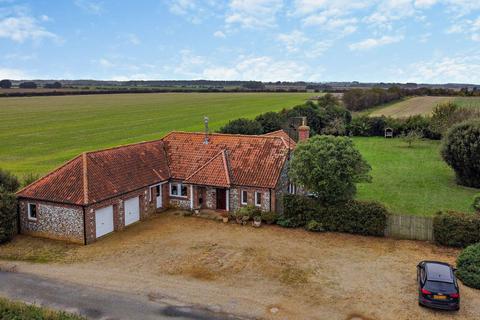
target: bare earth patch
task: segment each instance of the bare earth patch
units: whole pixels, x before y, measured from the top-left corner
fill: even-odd
[[[454,263],[458,251],[422,242],[406,241],[331,233],[311,233],[298,229],[286,229],[274,226],[265,226],[259,229],[190,217],[183,217],[167,213],[133,226],[122,232],[116,233],[88,246],[73,246],[58,254],[53,263],[35,264],[28,262],[15,262],[19,272],[29,272],[62,280],[144,295],[153,301],[169,301],[199,304],[227,312],[255,318],[281,319],[450,319],[454,314],[457,319],[476,319],[480,313],[480,291],[462,286],[462,307],[459,313],[448,313],[421,308],[417,305],[415,265],[422,259],[434,259]],[[0,247],[0,258],[13,247],[24,248],[35,242],[48,247],[47,240],[20,237],[9,247]]]
[[[399,118],[406,117],[414,115],[427,115],[431,114],[433,110],[437,105],[441,103],[445,103],[449,101],[453,101],[453,98],[449,97],[425,96],[417,97],[410,98],[405,100],[380,109],[371,113],[370,116],[381,116],[383,115],[388,117]]]

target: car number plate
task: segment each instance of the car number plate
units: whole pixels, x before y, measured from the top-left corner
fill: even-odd
[[[446,296],[444,295],[434,295],[434,299],[441,300],[445,300],[446,298]]]

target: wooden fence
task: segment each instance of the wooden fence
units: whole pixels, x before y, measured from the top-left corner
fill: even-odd
[[[385,232],[385,236],[395,238],[417,240],[425,240],[432,241],[434,240],[433,231],[433,217],[426,217],[406,215],[390,215],[387,222],[387,226]]]

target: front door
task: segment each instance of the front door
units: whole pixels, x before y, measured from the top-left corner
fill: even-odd
[[[156,208],[161,208],[162,206],[162,190],[161,185],[157,185],[156,187],[155,185],[155,190],[156,204]]]
[[[226,189],[216,189],[216,209],[219,210],[226,210]]]

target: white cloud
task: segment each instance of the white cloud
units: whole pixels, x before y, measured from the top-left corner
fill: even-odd
[[[221,38],[226,38],[226,34],[223,32],[219,30],[217,32],[216,30],[213,34],[214,37]]]
[[[406,68],[397,73],[397,78],[402,77],[402,81],[408,82],[437,83],[447,83],[451,82],[464,83],[480,83],[480,55],[476,53],[466,54],[449,57],[441,57],[435,58],[425,61],[418,62],[410,65]]]
[[[170,0],[167,1],[170,12],[174,14],[179,16],[183,16],[185,19],[194,24],[199,24],[209,17],[213,16],[215,10],[222,7],[221,1],[213,0],[207,0],[203,1],[199,0]]]
[[[426,9],[431,7],[437,3],[438,3],[438,0],[415,0],[414,3],[415,7],[419,8]]]
[[[9,79],[18,80],[31,78],[22,70],[9,68],[4,68],[0,67],[0,79]]]
[[[314,42],[314,44],[308,48],[306,49],[304,53],[307,58],[317,58],[324,54],[324,52],[328,50],[332,45],[332,41],[327,40],[325,41]]]
[[[239,25],[246,28],[257,28],[272,27],[276,25],[276,16],[283,5],[283,0],[231,0],[229,6],[229,11],[225,19],[226,25]]]
[[[175,14],[180,15],[185,15],[191,11],[196,9],[196,1],[194,0],[175,0],[170,2],[170,11]]]
[[[103,4],[100,2],[95,1],[91,0],[75,0],[74,3],[76,6],[87,12],[91,14],[100,15],[103,11]]]
[[[202,74],[204,78],[212,80],[239,80],[276,81],[299,81],[312,76],[309,72],[309,68],[305,65],[299,62],[290,60],[278,60],[268,56],[239,57],[235,65],[229,67],[223,67],[213,66],[205,69]]]
[[[368,50],[377,47],[402,41],[403,40],[403,36],[383,36],[379,38],[371,38],[360,41],[349,45],[349,49],[352,50]]]
[[[303,32],[296,30],[294,30],[293,32],[280,34],[277,36],[277,40],[283,43],[286,47],[287,51],[292,52],[297,52],[299,49],[299,47],[309,40],[304,34]]]
[[[135,45],[139,45],[141,42],[140,38],[135,34],[131,33],[125,35],[126,40],[131,44]]]
[[[116,67],[115,66],[115,64],[109,60],[105,58],[102,58],[98,60],[98,64],[103,67],[108,68]]]
[[[40,40],[46,38],[48,39],[59,40],[59,37],[53,33],[48,31],[38,23],[36,18],[24,15],[23,16],[7,17],[0,21],[0,38],[7,38],[17,42],[23,42],[28,39],[35,40]]]
[[[41,21],[47,22],[52,20],[49,16],[45,15],[41,15],[40,18]]]

